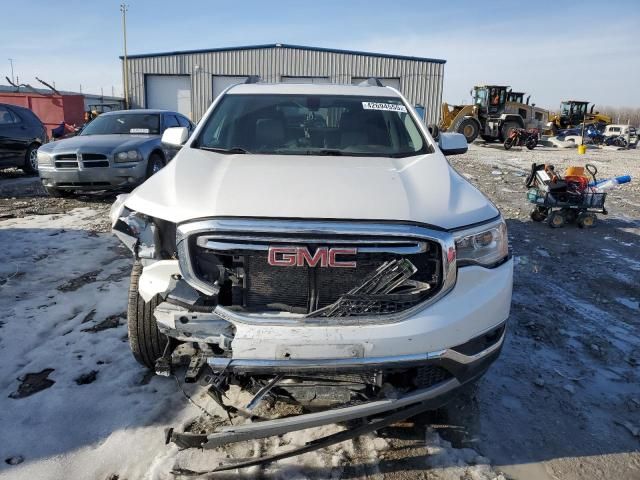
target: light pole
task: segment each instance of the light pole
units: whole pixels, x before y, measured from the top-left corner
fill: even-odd
[[[13,59],[11,58],[7,59],[9,60],[11,68],[11,79],[12,83],[15,83],[14,74],[13,63]]]
[[[122,24],[124,45],[123,68],[124,98],[125,96],[125,108],[129,110],[128,85],[128,74],[127,51],[126,22],[126,14],[128,7],[124,2],[120,6],[120,10],[122,14]]]

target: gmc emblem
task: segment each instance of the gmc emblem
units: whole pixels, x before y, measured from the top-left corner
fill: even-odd
[[[356,261],[340,261],[337,257],[342,256],[354,255],[358,252],[356,248],[338,248],[318,247],[312,255],[307,247],[279,247],[271,246],[268,250],[268,264],[272,266],[293,267],[302,267],[306,265],[310,267],[315,267],[356,268]]]

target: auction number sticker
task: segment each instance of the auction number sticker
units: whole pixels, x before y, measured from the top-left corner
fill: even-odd
[[[131,134],[147,134],[149,133],[149,129],[145,128],[131,128],[130,131]]]
[[[407,113],[407,109],[404,105],[388,103],[372,102],[362,102],[363,109],[368,110],[373,110],[392,111],[396,112]]]

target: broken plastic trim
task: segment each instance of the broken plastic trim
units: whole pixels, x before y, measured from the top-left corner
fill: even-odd
[[[368,314],[375,311],[383,302],[396,303],[416,303],[420,300],[419,294],[429,289],[431,285],[421,282],[409,282],[409,279],[419,270],[407,259],[403,258],[386,262],[376,269],[361,285],[354,288],[339,298],[336,302],[321,309],[309,313],[306,317],[315,317],[319,316],[332,317],[354,316]],[[404,287],[409,287],[397,293],[391,293],[395,290]]]
[[[124,207],[121,212],[122,214],[113,224],[112,229],[114,233],[122,242],[128,248],[139,258],[151,259],[158,258],[156,245],[160,245],[159,231],[155,224],[145,215],[129,210]]]

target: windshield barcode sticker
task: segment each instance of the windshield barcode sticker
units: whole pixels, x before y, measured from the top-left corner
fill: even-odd
[[[378,110],[399,112],[403,113],[407,113],[407,109],[404,105],[387,103],[369,102],[362,102],[363,109],[368,110]]]
[[[131,134],[147,134],[151,131],[147,128],[131,128],[130,131]]]

